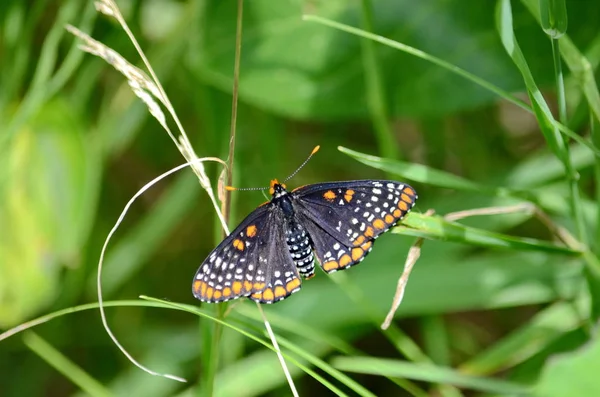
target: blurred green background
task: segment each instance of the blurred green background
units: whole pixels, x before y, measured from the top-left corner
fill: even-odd
[[[552,25],[562,30],[561,1],[525,0],[355,0],[245,0],[233,186],[259,187],[291,173],[318,144],[322,149],[287,186],[336,180],[383,178],[405,180],[418,190],[417,213],[433,208],[437,214],[533,201],[579,241],[581,254],[542,245],[563,246],[544,225],[526,213],[478,217],[461,221],[476,236],[514,236],[514,241],[491,239],[478,244],[466,233],[452,237],[434,232],[426,217],[406,219],[420,233],[400,228],[380,238],[367,260],[356,268],[329,276],[321,272],[292,297],[265,310],[281,343],[300,395],[463,396],[511,395],[564,396],[600,395],[600,345],[595,337],[600,288],[592,267],[599,262],[598,206],[600,186],[599,137],[594,128],[600,110],[595,76],[600,58],[600,4],[594,0],[565,1],[569,27],[560,41],[568,117],[560,117],[552,44],[540,23],[540,4],[557,4]],[[292,395],[275,353],[236,330],[219,328],[207,317],[132,302],[141,294],[198,307],[190,288],[195,270],[222,237],[210,200],[189,168],[157,184],[135,202],[107,250],[103,283],[106,301],[130,300],[106,309],[109,323],[125,348],[151,369],[187,377],[187,385],[149,375],[134,367],[108,338],[95,305],[79,312],[78,305],[96,302],[96,275],[101,246],[131,195],[152,179],[185,160],[121,75],[101,59],[82,52],[64,25],[72,24],[143,68],[140,58],[116,20],[95,12],[93,1],[9,0],[0,2],[0,332],[65,308],[75,311],[0,341],[0,396],[169,395],[272,396]],[[118,0],[119,7],[166,90],[198,156],[228,157],[238,1]],[[503,90],[497,93],[426,59],[301,16],[314,15],[374,33],[432,55]],[[416,241],[411,235],[428,235],[392,328],[383,332],[379,327],[390,307],[409,247]],[[208,304],[199,309],[268,341],[255,304],[247,301],[230,304],[226,313]],[[527,112],[530,94],[586,142],[565,141],[571,148],[554,149],[542,111]],[[266,199],[261,192],[233,193],[230,228]],[[338,146],[387,159],[361,162],[338,150]],[[222,167],[207,163],[214,188]],[[524,58],[510,51],[513,29]],[[473,183],[470,189],[449,178],[450,173]]]

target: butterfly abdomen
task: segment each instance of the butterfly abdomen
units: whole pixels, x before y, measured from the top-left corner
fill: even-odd
[[[309,236],[305,229],[298,222],[291,222],[286,233],[286,240],[290,254],[300,274],[305,278],[311,278],[314,274],[314,258]]]

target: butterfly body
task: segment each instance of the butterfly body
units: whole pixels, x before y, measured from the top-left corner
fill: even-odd
[[[197,271],[193,285],[194,296],[204,302],[220,302],[245,296],[260,303],[272,303],[284,299],[301,288],[301,279],[314,277],[316,258],[324,271],[328,273],[344,269],[361,262],[372,249],[373,241],[401,219],[413,206],[417,197],[416,192],[406,184],[390,181],[371,180],[324,183],[304,186],[288,192],[284,185],[274,180],[270,189],[272,199],[255,210],[210,254]]]

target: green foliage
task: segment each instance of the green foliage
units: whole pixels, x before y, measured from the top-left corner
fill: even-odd
[[[388,0],[352,2],[337,0],[300,2],[257,0],[244,2],[238,112],[232,185],[243,187],[265,186],[268,179],[286,177],[317,144],[322,149],[288,185],[334,180],[387,177],[408,182],[420,193],[416,208],[399,226],[380,238],[365,263],[350,270],[304,282],[301,293],[265,309],[300,395],[522,395],[548,396],[589,395],[600,388],[595,372],[600,355],[594,329],[600,315],[600,97],[596,80],[600,59],[599,6],[595,1],[505,0],[490,2]],[[142,62],[116,20],[95,12],[93,2],[40,0],[27,3],[11,0],[0,3],[0,330],[0,379],[1,396],[42,395],[290,395],[290,390],[255,304],[241,300],[225,306],[199,305],[190,294],[191,276],[222,235],[211,203],[190,169],[157,184],[136,201],[108,247],[103,282],[109,324],[125,348],[151,369],[187,377],[186,385],[146,374],[124,359],[98,322],[95,282],[100,247],[130,197],[155,176],[185,161],[123,77],[102,60],[84,53],[64,25],[75,25],[143,69]],[[139,1],[117,2],[168,94],[198,156],[228,157],[238,1]],[[388,331],[381,330],[408,252],[416,237],[425,239],[398,312]],[[265,199],[259,192],[236,192],[233,197],[230,227]],[[222,168],[206,165],[215,190]],[[124,301],[144,294],[164,298]]]

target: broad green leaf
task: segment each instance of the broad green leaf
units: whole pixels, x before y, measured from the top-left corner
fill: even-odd
[[[360,4],[339,0],[322,1],[309,5],[303,2],[276,2],[261,0],[247,4],[244,11],[243,55],[241,61],[240,100],[281,115],[305,119],[366,119],[368,115],[366,101],[360,39],[344,32],[302,20],[303,13],[313,14],[352,26],[360,26],[361,12]],[[474,2],[465,10],[460,0],[441,2],[433,0],[385,0],[376,2],[373,33],[414,47],[452,63],[509,92],[523,89],[523,83],[504,54],[493,27],[492,10],[487,2]],[[412,116],[440,115],[459,110],[471,108],[497,100],[495,94],[435,65],[392,48],[378,45],[376,50],[393,115]],[[236,2],[220,3],[206,2],[199,19],[193,23],[199,30],[190,59],[190,67],[201,81],[229,92],[231,88],[235,41]],[[540,82],[552,82],[552,71],[542,66],[550,62],[549,53],[536,42],[528,42],[524,48],[541,74]],[[584,2],[573,11],[582,26],[586,24],[585,10],[592,6]],[[535,26],[534,21],[523,20],[530,24],[522,29]]]
[[[600,339],[597,334],[590,342],[579,349],[575,351],[555,356],[548,361],[535,388],[535,395],[543,397],[600,396],[600,380],[598,376],[598,368],[600,368]]]
[[[576,261],[566,261],[564,256],[542,252],[497,250],[469,256],[456,244],[427,240],[423,245],[421,255],[414,268],[397,316],[402,317],[470,310],[481,310],[524,305],[572,298],[581,288],[583,278],[581,265]],[[286,305],[274,305],[264,309],[284,316],[293,311],[295,317],[307,324],[320,329],[338,329],[351,324],[371,324],[371,317],[380,313],[382,322],[390,306],[411,241],[398,235],[385,235],[378,239],[373,250],[361,264],[341,274],[334,274],[328,277],[318,273],[316,277],[303,283],[301,293],[295,295],[286,301]],[[346,291],[331,280],[337,277],[347,277],[360,288],[364,297],[370,301],[374,311],[366,313],[359,306],[348,304],[352,291]]]
[[[51,302],[56,293],[62,266],[78,266],[81,249],[86,240],[93,220],[99,181],[98,157],[95,149],[86,138],[80,121],[74,117],[64,103],[57,101],[47,104],[20,132],[11,143],[8,157],[2,160],[4,174],[1,180],[0,193],[2,204],[0,208],[0,223],[7,232],[0,235],[0,327],[17,323]]]

